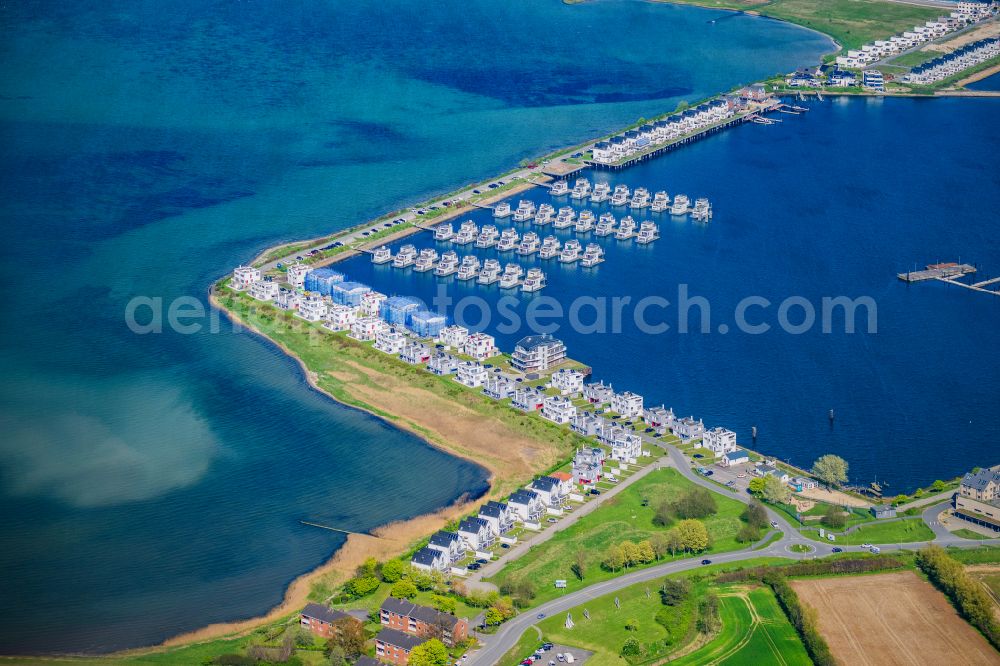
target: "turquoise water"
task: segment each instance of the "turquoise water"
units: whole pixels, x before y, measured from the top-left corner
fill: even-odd
[[[524,159],[775,71],[786,71],[831,49],[824,37],[777,22],[725,13],[634,2],[595,2],[572,8],[550,1],[406,3],[394,0],[376,3],[31,2],[3,6],[0,83],[0,211],[7,234],[0,271],[7,293],[0,349],[6,379],[0,389],[0,562],[5,573],[0,594],[0,652],[110,650],[152,643],[207,623],[252,616],[280,601],[286,583],[324,561],[342,542],[336,534],[300,525],[302,518],[360,530],[433,509],[485,488],[485,472],[310,391],[291,361],[246,332],[134,335],[124,324],[124,308],[132,297],[202,297],[208,283],[272,243],[325,233],[510,167]]]

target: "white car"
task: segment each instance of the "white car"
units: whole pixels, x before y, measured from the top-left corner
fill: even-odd
[[[861,548],[865,549],[869,549],[873,546],[869,543],[863,543],[862,545],[861,543]]]

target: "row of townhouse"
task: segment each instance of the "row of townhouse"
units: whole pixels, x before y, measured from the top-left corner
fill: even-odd
[[[384,601],[379,610],[381,629],[375,637],[375,652],[378,662],[394,664],[396,666],[408,666],[411,651],[419,645],[433,638],[440,639],[447,647],[452,647],[468,639],[468,620],[425,606],[414,604],[406,600],[389,597]]]
[[[593,160],[598,163],[605,164],[613,163],[716,123],[734,115],[736,111],[733,103],[724,99],[720,98],[699,105],[664,119],[643,125],[636,129],[597,143],[593,149]]]
[[[953,52],[930,61],[915,68],[902,78],[905,82],[920,84],[928,84],[945,79],[1000,55],[1000,38],[995,37],[977,41]]]
[[[914,27],[913,29],[891,37],[887,40],[879,40],[862,45],[860,49],[848,50],[846,54],[836,57],[836,64],[844,67],[861,68],[874,64],[885,58],[893,56],[924,43],[944,37],[969,25],[987,19],[996,13],[996,4],[991,2],[971,2],[960,2],[950,14]]]

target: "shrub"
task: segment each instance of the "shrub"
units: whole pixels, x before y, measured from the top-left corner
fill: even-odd
[[[664,605],[673,606],[679,605],[687,599],[691,591],[691,584],[689,580],[685,578],[677,578],[675,579],[666,579],[663,583],[660,590],[661,601]]]
[[[843,528],[847,523],[847,517],[841,508],[833,505],[829,505],[820,521],[823,525],[830,528],[839,529]]]
[[[402,579],[393,584],[389,594],[393,597],[398,598],[411,599],[418,595],[418,590],[415,584],[411,581],[407,579]]]
[[[642,647],[638,640],[633,637],[629,637],[624,643],[620,653],[622,657],[637,657],[642,655]]]

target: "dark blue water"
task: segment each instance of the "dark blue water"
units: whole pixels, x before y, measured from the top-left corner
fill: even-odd
[[[593,179],[711,198],[716,218],[707,226],[646,211],[633,217],[658,221],[662,238],[651,246],[601,239],[609,260],[593,270],[507,254],[501,260],[544,266],[550,285],[542,294],[559,299],[566,311],[577,296],[606,298],[609,330],[614,297],[665,296],[674,306],[649,310],[648,322],[672,325],[664,334],[644,334],[627,308],[620,334],[575,330],[566,317],[555,334],[566,341],[571,356],[593,366],[596,377],[644,394],[647,400],[734,430],[749,445],[751,425],[759,426],[757,448],[806,467],[822,453],[834,452],[848,459],[855,482],[887,481],[893,494],[962,473],[971,467],[997,464],[1000,429],[1000,352],[995,339],[1000,326],[1000,298],[938,283],[904,285],[895,274],[930,262],[960,260],[981,265],[980,281],[1000,274],[1000,243],[995,232],[1000,200],[1000,177],[994,163],[1000,144],[1000,99],[862,100],[838,99],[813,105],[805,116],[782,115],[780,126],[744,125],[625,171],[586,173]],[[360,256],[337,265],[350,276],[388,293],[414,293],[432,304],[440,279],[375,265]],[[504,334],[496,303],[502,297],[517,299],[522,318],[536,297],[448,279],[448,296],[481,295],[492,307],[489,327],[509,352],[524,330]],[[842,311],[830,316],[831,334],[822,332],[823,297],[872,297],[877,307],[877,332],[868,334],[867,310],[859,310],[856,333],[846,334]],[[792,335],[780,329],[779,304],[789,297],[802,297],[812,304],[818,321],[806,332]],[[700,333],[700,309],[691,309],[689,334],[679,332],[678,286],[710,303],[710,332]],[[741,333],[735,324],[736,304],[750,296],[767,298],[771,307],[749,309],[746,320],[772,326],[763,334]],[[546,191],[537,188],[512,200],[553,201]],[[480,310],[472,306],[463,312],[467,323],[480,323]],[[596,321],[589,305],[578,316],[585,325]],[[794,307],[788,320],[800,325],[804,312]],[[480,224],[491,221],[488,210],[470,216]],[[432,246],[430,233],[406,241]],[[547,228],[540,235],[573,236]],[[836,410],[833,428],[828,422],[828,410]]]
[[[966,88],[972,90],[993,91],[1000,90],[1000,73],[998,73],[967,85]]]
[[[252,616],[280,601],[286,583],[324,561],[341,544],[337,535],[299,525],[306,517],[358,530],[424,512],[484,488],[484,472],[310,391],[293,364],[258,339],[229,331],[137,336],[124,326],[124,308],[133,296],[201,298],[208,283],[272,243],[326,233],[504,169],[528,158],[764,75],[814,61],[832,45],[818,35],[777,22],[741,16],[712,24],[723,13],[634,2],[597,2],[569,8],[556,0],[416,4],[391,0],[359,3],[113,2],[23,2],[0,7],[0,210],[6,234],[0,271],[6,294],[0,351],[5,376],[0,392],[0,543],[0,652],[103,650],[151,643],[210,622]]]

